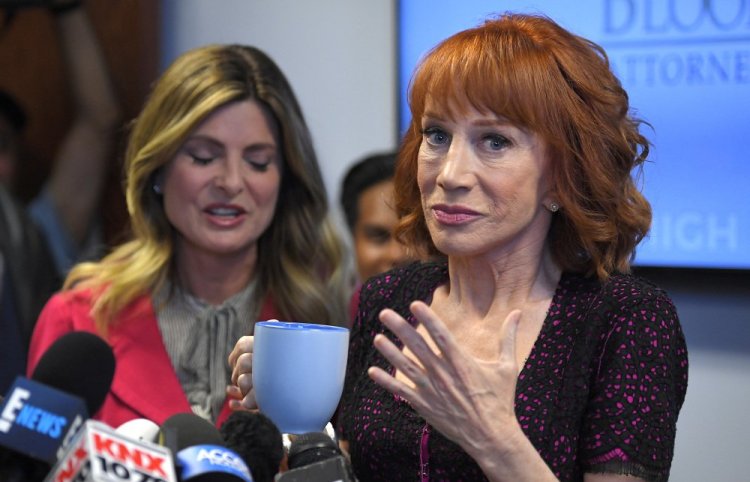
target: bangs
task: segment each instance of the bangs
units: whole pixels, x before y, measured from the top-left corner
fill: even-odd
[[[541,47],[523,33],[515,29],[497,29],[486,26],[462,32],[436,46],[425,58],[419,66],[413,78],[410,93],[410,105],[413,117],[413,125],[420,125],[427,101],[432,100],[433,113],[454,120],[464,115],[472,108],[482,113],[490,113],[506,119],[519,126],[546,135],[545,128],[558,120],[559,115],[551,110],[555,108],[550,101],[555,95],[549,91],[562,80],[558,74],[548,72],[550,65],[555,65]]]

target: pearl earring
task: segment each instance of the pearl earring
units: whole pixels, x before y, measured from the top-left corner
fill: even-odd
[[[557,203],[553,202],[551,202],[548,209],[553,213],[558,211],[560,207]]]
[[[162,195],[163,193],[161,185],[157,183],[154,183],[152,187],[155,194],[156,193],[158,195]]]

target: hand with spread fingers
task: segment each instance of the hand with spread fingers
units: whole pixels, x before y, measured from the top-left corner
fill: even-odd
[[[515,357],[515,337],[521,313],[518,309],[510,313],[504,322],[502,339],[497,360],[485,361],[475,358],[459,345],[435,312],[423,302],[413,302],[410,308],[415,317],[425,328],[437,347],[437,352],[432,349],[421,334],[402,317],[390,309],[383,310],[379,316],[383,324],[394,333],[416,358],[411,358],[381,333],[374,338],[374,345],[398,371],[411,381],[411,386],[378,367],[369,368],[369,375],[375,382],[409,402],[412,406],[427,422],[468,451],[472,445],[485,445],[498,435],[494,431],[512,426],[519,430],[514,410],[514,399],[518,367]]]

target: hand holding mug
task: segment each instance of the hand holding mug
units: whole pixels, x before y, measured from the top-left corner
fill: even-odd
[[[232,384],[227,389],[227,394],[230,399],[230,407],[235,410],[240,409],[258,409],[253,388],[252,371],[254,340],[254,336],[243,336],[237,342],[228,358],[228,363],[233,369],[231,380]]]

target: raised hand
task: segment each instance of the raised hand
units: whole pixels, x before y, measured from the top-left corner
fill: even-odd
[[[423,418],[447,437],[462,446],[470,454],[479,446],[494,443],[499,437],[522,434],[514,413],[515,392],[518,369],[515,353],[516,332],[521,313],[518,309],[511,312],[504,321],[498,359],[491,361],[478,360],[458,345],[444,323],[429,306],[422,302],[415,302],[409,307],[415,317],[426,329],[438,350],[434,351],[420,333],[395,311],[387,309],[380,312],[380,319],[403,343],[411,352],[415,358],[406,355],[384,335],[376,335],[374,345],[412,384],[406,383],[377,367],[371,367],[367,373],[379,385],[408,401]]]

